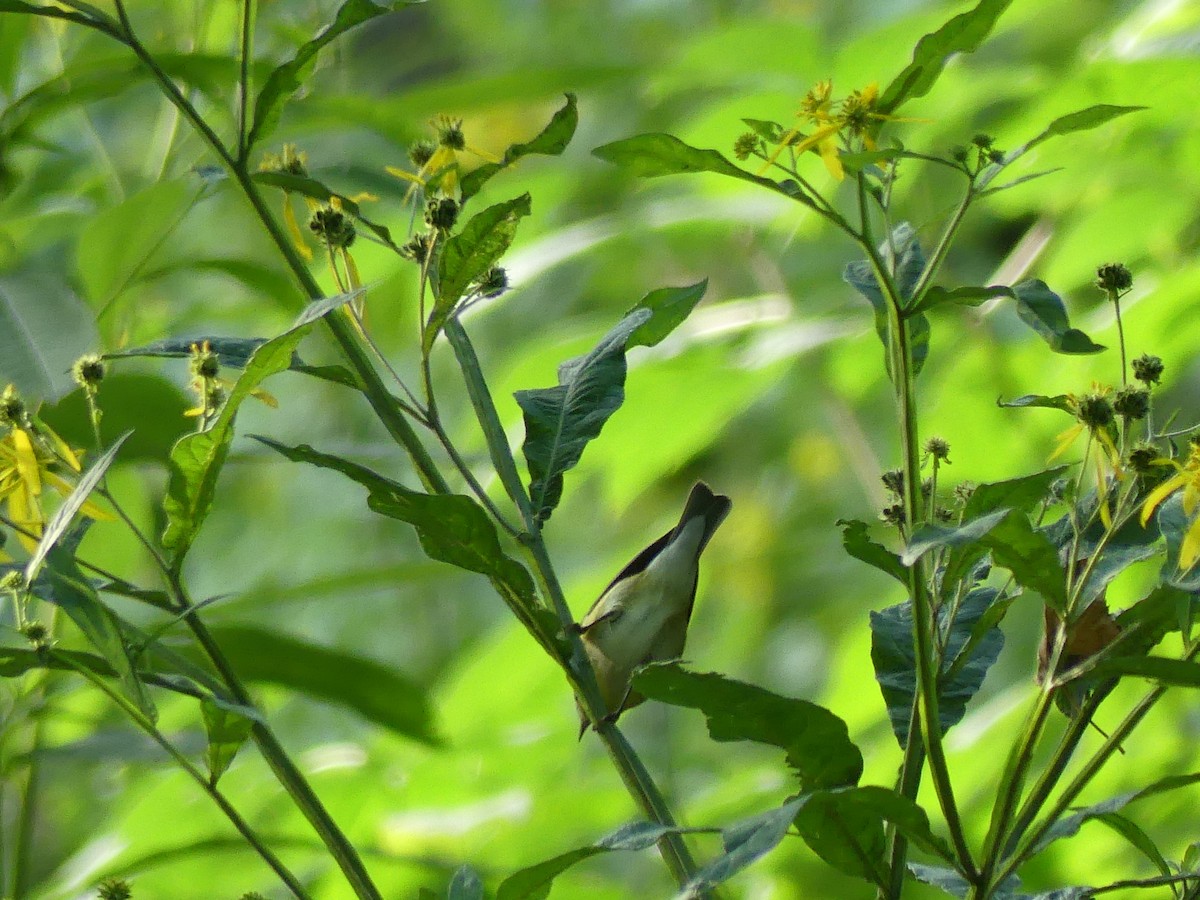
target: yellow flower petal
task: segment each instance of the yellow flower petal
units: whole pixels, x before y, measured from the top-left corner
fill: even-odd
[[[1082,432],[1085,427],[1082,423],[1077,423],[1062,432],[1056,438],[1057,442],[1054,450],[1048,458],[1048,462],[1056,459],[1064,453]]]
[[[362,280],[357,266],[352,256],[347,250],[343,249],[342,253],[351,289],[357,289],[362,287]]]
[[[844,180],[844,170],[840,160],[836,139],[830,138],[821,142],[819,146],[821,156],[826,168],[833,178],[839,181]]]
[[[16,453],[16,468],[21,479],[34,497],[41,493],[41,484],[39,474],[39,466],[30,437],[24,429],[15,427],[11,431],[11,440]]]
[[[391,166],[385,166],[385,171],[393,176],[410,182],[416,184],[424,184],[423,180],[420,176],[399,168]]]
[[[1148,496],[1144,502],[1140,519],[1141,526],[1145,527],[1158,506],[1169,496],[1188,482],[1190,476],[1186,473],[1180,473],[1167,480],[1154,489]]]
[[[273,409],[278,408],[279,404],[277,398],[265,390],[260,388],[256,388],[250,392],[250,396],[253,397]]]
[[[305,260],[312,260],[313,252],[307,243],[297,221],[291,201],[290,195],[285,193],[283,215],[286,228],[296,249]]]
[[[1191,525],[1180,547],[1179,564],[1181,571],[1186,572],[1192,568],[1200,557],[1200,516]]]
[[[85,500],[80,509],[82,513],[96,520],[109,521],[116,519],[114,515],[90,500]],[[64,498],[70,495],[74,488],[71,484],[53,473],[47,471],[44,475],[45,480]]]

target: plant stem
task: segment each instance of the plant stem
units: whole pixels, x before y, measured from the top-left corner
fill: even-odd
[[[1122,384],[1125,387],[1128,383],[1128,372],[1126,350],[1126,345],[1120,306],[1120,296],[1114,291],[1111,297],[1114,307],[1119,340]]]
[[[254,28],[256,17],[256,0],[242,0],[242,13],[239,40],[239,87],[237,124],[238,128],[237,155],[238,162],[244,165],[250,149],[247,140],[251,126],[250,119],[250,95],[252,90],[251,73],[253,58]]]
[[[51,649],[48,653],[81,675],[104,693],[128,715],[141,729],[166,751],[181,768],[202,788],[250,845],[280,878],[295,897],[301,900],[309,900],[309,896],[300,882],[261,840],[251,827],[217,787],[196,768],[186,756],[171,744],[148,717],[103,678],[77,663],[68,655],[58,653]]]

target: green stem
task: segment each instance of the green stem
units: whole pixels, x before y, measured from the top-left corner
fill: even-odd
[[[223,794],[204,774],[197,769],[185,755],[172,745],[147,716],[103,678],[77,663],[68,655],[49,650],[49,654],[81,675],[104,693],[130,717],[140,728],[171,756],[176,763],[203,789],[248,843],[281,879],[295,897],[305,900],[309,900],[309,896],[298,880],[264,843]]]
[[[252,735],[260,752],[280,783],[322,839],[360,900],[382,900],[382,896],[373,883],[358,853],[321,802],[306,779],[279,742],[271,728],[262,721],[254,721]],[[182,609],[191,610],[182,617],[216,669],[235,702],[256,708],[252,698],[217,642],[194,610],[177,573],[170,573],[171,591]]]
[[[896,790],[902,796],[915,799],[919,789],[925,757],[920,728],[919,700],[915,696],[910,712],[904,755]],[[899,900],[903,891],[906,872],[905,863],[908,845],[906,837],[890,822],[886,831],[888,847],[889,875],[886,891],[878,893],[879,900]]]
[[[1114,306],[1119,342],[1121,365],[1122,386],[1128,385],[1128,371],[1126,351],[1126,344],[1121,314],[1120,301],[1120,296],[1114,291],[1110,296]]]
[[[244,165],[250,149],[247,140],[251,126],[250,117],[250,97],[252,89],[251,73],[253,58],[254,30],[256,15],[256,0],[242,0],[242,14],[240,26],[238,120],[238,162]]]
[[[921,299],[938,273],[968,209],[975,196],[970,185],[953,213],[913,290],[909,302],[914,305]]]

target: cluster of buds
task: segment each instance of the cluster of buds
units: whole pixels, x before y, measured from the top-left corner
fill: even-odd
[[[1005,152],[995,147],[993,138],[986,134],[981,133],[975,135],[969,144],[956,146],[951,151],[951,159],[961,167],[969,176],[973,177],[991,165],[999,165],[1003,163],[1005,158]]]
[[[219,357],[211,348],[210,342],[206,340],[198,344],[194,343],[190,346],[189,370],[192,377],[191,388],[197,395],[199,404],[196,408],[188,410],[185,415],[200,417],[202,422],[212,416],[225,400],[226,392],[219,379],[220,367]]]
[[[351,218],[344,213],[339,203],[334,202],[338,198],[331,198],[330,204],[316,209],[308,221],[309,229],[317,236],[319,240],[331,249],[342,250],[349,248],[356,238],[356,230]]]

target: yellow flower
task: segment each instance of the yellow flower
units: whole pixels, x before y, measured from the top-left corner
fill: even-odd
[[[36,547],[47,520],[44,504],[44,488],[48,486],[65,499],[73,489],[73,485],[57,473],[64,469],[77,474],[81,471],[79,456],[61,438],[46,426],[28,427],[14,424],[0,441],[0,500],[6,504],[8,519],[22,530],[17,532],[18,541],[31,553]],[[82,513],[96,519],[111,519],[110,515],[89,501],[83,504]]]
[[[1144,528],[1156,509],[1170,496],[1176,492],[1182,490],[1182,507],[1185,514],[1191,518],[1200,504],[1200,445],[1192,444],[1187,462],[1181,466],[1176,460],[1165,460],[1178,470],[1176,474],[1159,485],[1149,494],[1144,502],[1140,519]],[[1189,571],[1200,558],[1200,517],[1196,517],[1190,526],[1181,544],[1179,555],[1179,566],[1182,571]]]
[[[463,120],[440,114],[429,122],[436,134],[436,141],[417,141],[410,150],[410,157],[418,169],[415,173],[393,166],[386,166],[385,170],[392,175],[412,184],[404,199],[406,203],[419,187],[428,191],[439,190],[451,197],[457,188],[462,172],[460,153],[467,151],[488,162],[500,162],[496,157],[468,145],[462,128]]]

